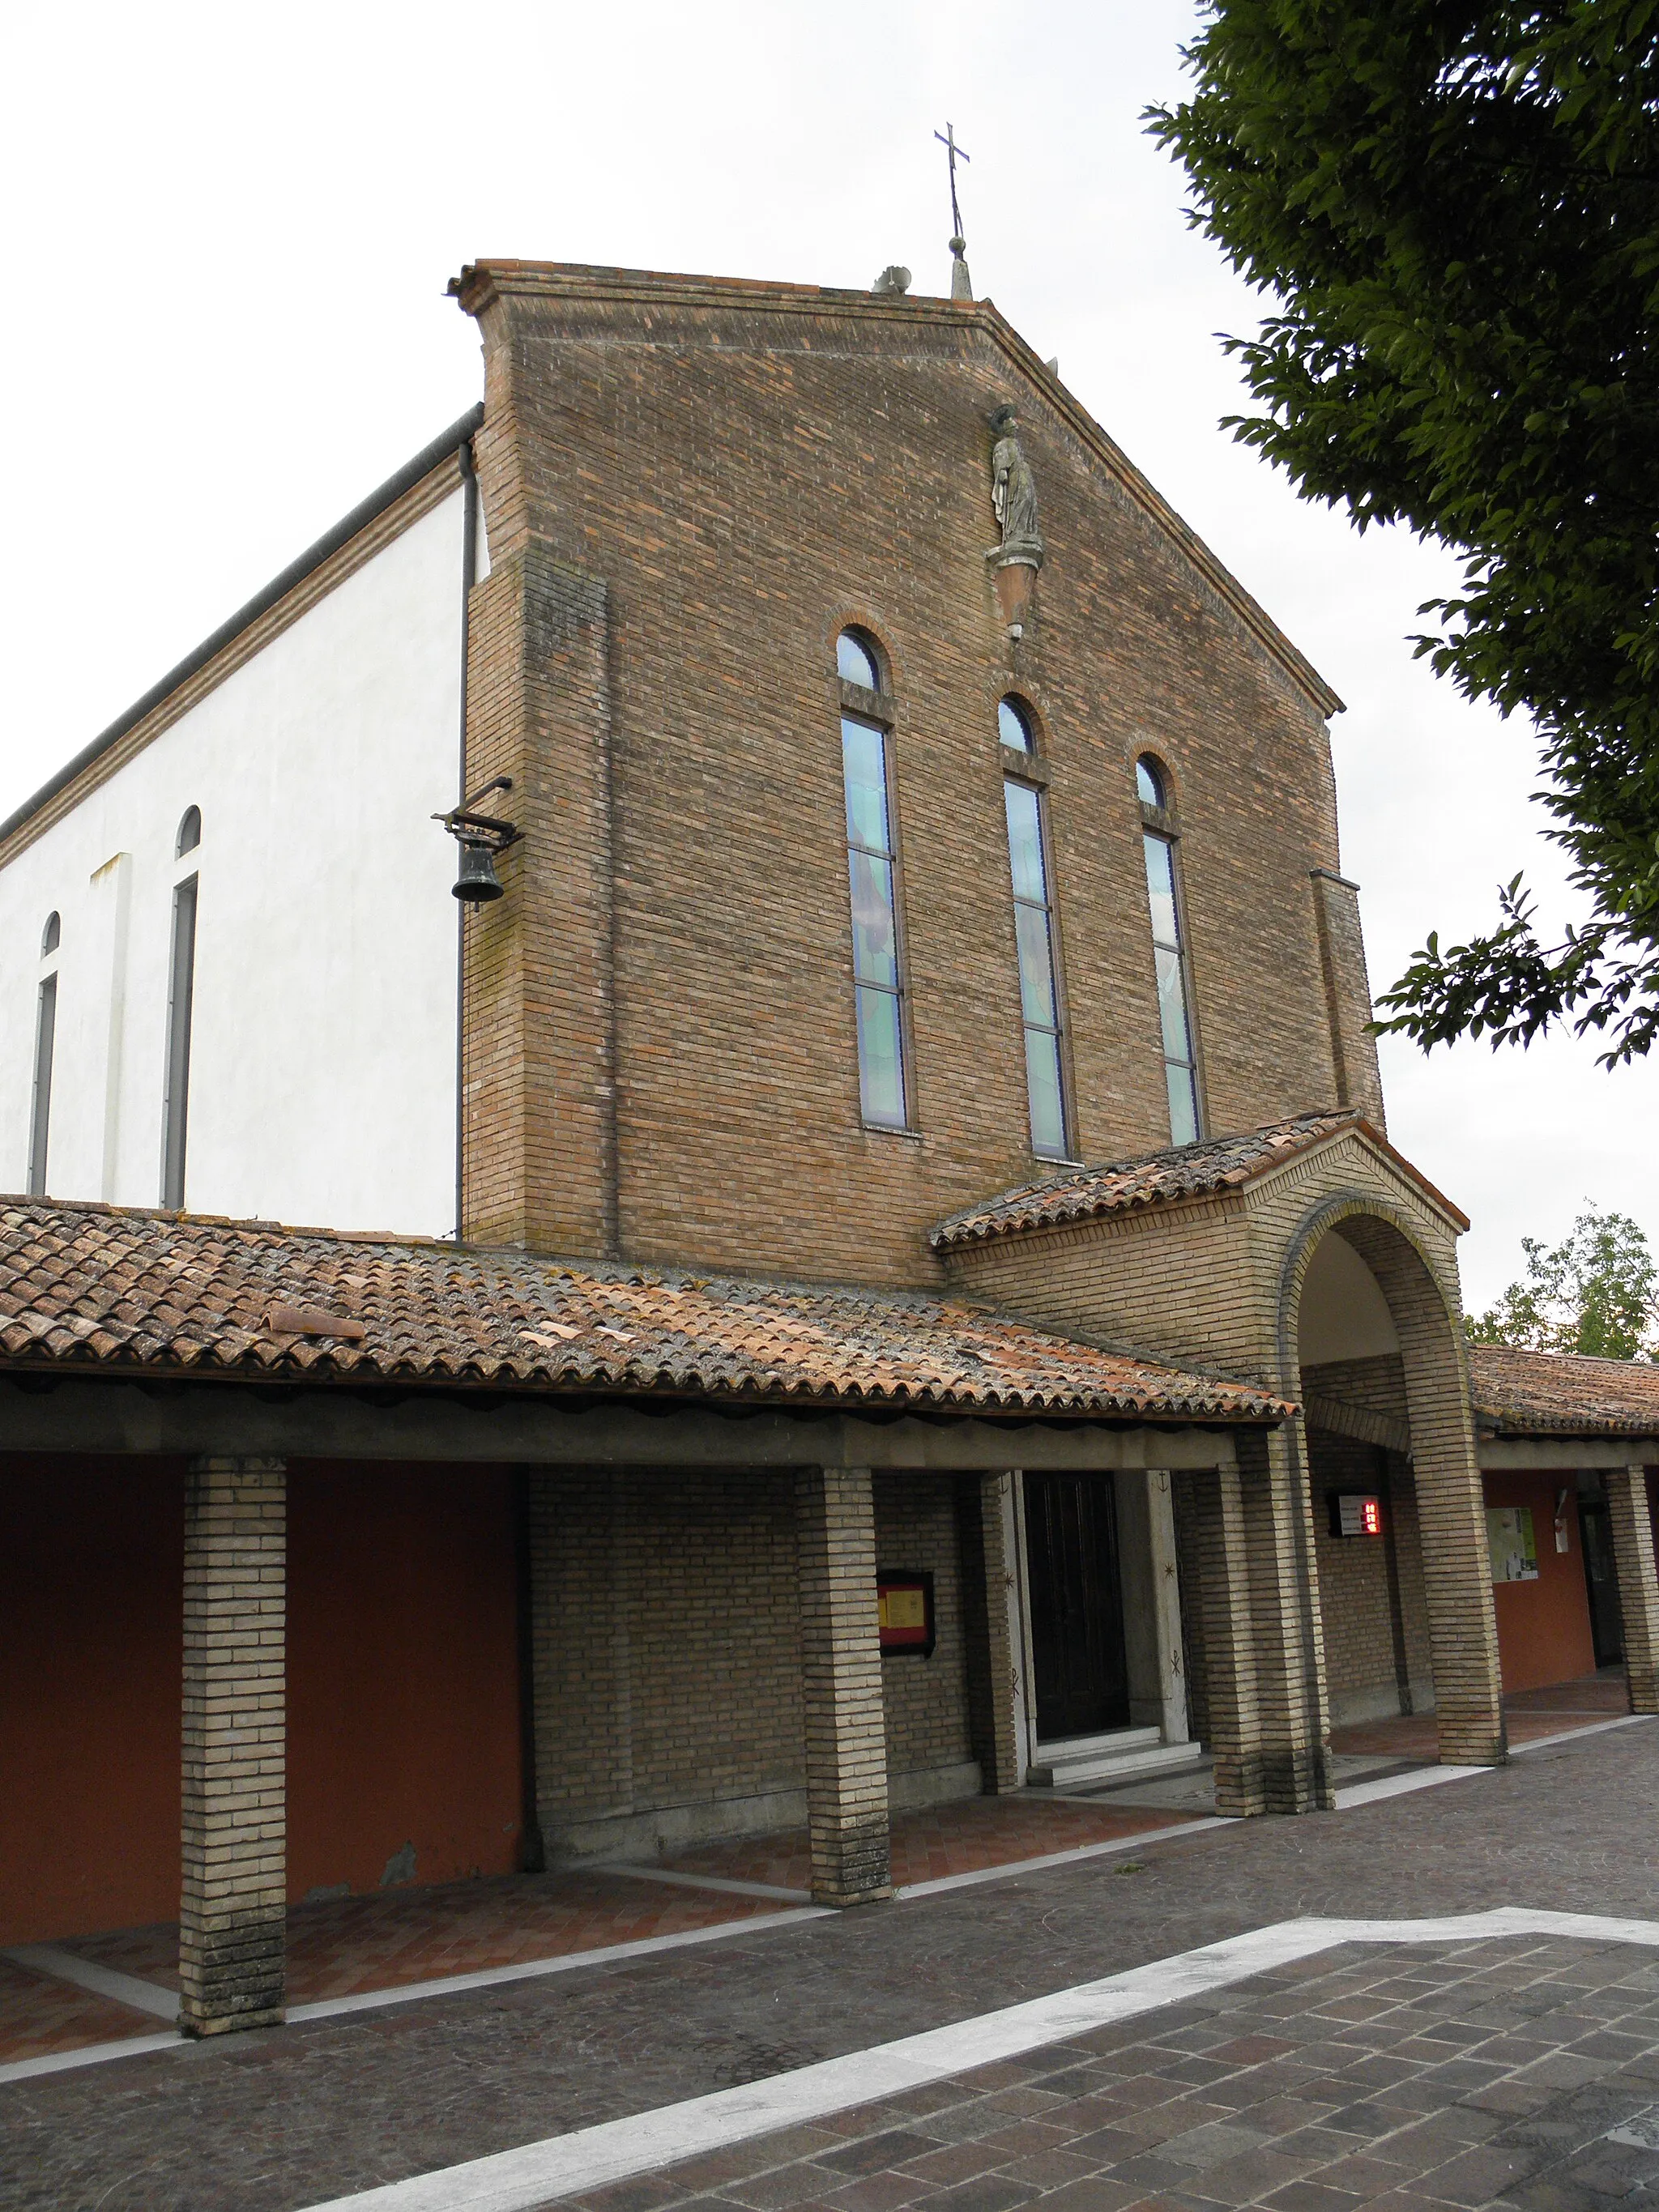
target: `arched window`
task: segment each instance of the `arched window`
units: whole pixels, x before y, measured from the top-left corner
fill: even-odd
[[[883,693],[881,668],[872,641],[850,629],[837,639],[837,668],[842,685],[855,687],[853,701],[843,696],[841,725],[852,927],[854,986],[861,1118],[876,1127],[906,1128],[908,1125],[908,1089],[904,1040],[903,975],[898,921],[898,858],[893,825],[888,718],[870,713],[865,695]]]
[[[1012,697],[1006,697],[1000,702],[998,711],[999,735],[1003,745],[1012,750],[1027,754],[1035,754],[1036,747],[1031,720],[1022,702]]]
[[[37,994],[37,1024],[27,1186],[29,1195],[46,1194],[58,978],[56,969],[41,979]],[[60,915],[55,910],[49,915],[41,934],[41,957],[44,960],[58,952],[61,936]]]
[[[185,811],[179,823],[175,845],[175,858],[179,858],[199,847],[202,836],[202,819],[199,808],[193,805]]]
[[[862,632],[848,628],[839,634],[836,648],[837,670],[840,679],[878,693],[883,689],[880,667],[872,641]]]
[[[1142,813],[1144,855],[1147,884],[1171,1140],[1176,1146],[1196,1142],[1202,1133],[1188,966],[1176,854],[1177,838],[1171,818],[1169,781],[1156,760],[1143,755],[1136,763],[1137,785]]]
[[[1030,777],[1037,775],[1035,765],[1024,774],[1013,763],[1005,778],[1005,810],[1008,835],[1032,1150],[1038,1157],[1058,1159],[1069,1158],[1070,1129],[1065,1075],[1061,1006],[1048,844],[1045,793]],[[1005,752],[1036,756],[1035,722],[1021,702],[1005,697],[999,705],[999,733]]]

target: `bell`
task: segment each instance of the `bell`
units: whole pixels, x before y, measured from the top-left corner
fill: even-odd
[[[452,890],[454,898],[476,906],[501,898],[505,890],[495,873],[492,848],[486,843],[464,838],[460,842],[459,877]]]

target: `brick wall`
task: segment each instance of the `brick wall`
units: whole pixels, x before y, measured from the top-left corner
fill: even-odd
[[[974,1758],[970,1735],[961,1565],[953,1480],[947,1476],[908,1478],[877,1476],[874,1487],[877,1562],[880,1570],[930,1571],[934,1578],[936,1649],[927,1659],[896,1652],[883,1658],[883,1674],[890,1784],[901,1776],[957,1767]]]
[[[1399,1459],[1376,1445],[1315,1429],[1308,1436],[1316,1547],[1332,1716],[1336,1725],[1431,1705],[1431,1667],[1423,1597],[1414,1486]],[[1329,1494],[1343,1490],[1376,1492],[1383,1504],[1384,1534],[1378,1538],[1340,1538],[1330,1534]]]
[[[536,1796],[543,1847],[549,1859],[790,1825],[804,1817],[805,1763],[796,1507],[793,1478],[787,1471],[664,1472],[537,1473],[529,1477]],[[890,1777],[900,1803],[975,1784],[962,1770],[970,1758],[959,1558],[950,1478],[878,1481],[875,1507],[878,1564],[933,1572],[939,1635],[931,1660],[888,1658],[882,1666]]]
[[[590,1249],[612,1232],[627,1255],[891,1281],[934,1279],[924,1231],[939,1216],[1032,1171],[995,705],[1011,687],[1030,701],[1042,730],[1077,1099],[1076,1149],[1100,1158],[1169,1141],[1133,762],[1147,747],[1166,762],[1176,797],[1208,1109],[1218,1128],[1243,1128],[1334,1097],[1338,1088],[1314,870],[1338,866],[1334,787],[1320,694],[1104,441],[988,310],[534,272],[479,278],[465,296],[483,323],[488,401],[478,461],[495,571],[478,592],[469,779],[507,769],[526,838],[502,870],[510,896],[470,931],[469,1220],[477,1231]],[[876,634],[892,670],[892,756],[914,1059],[915,1135],[865,1131],[859,1120],[834,637],[852,619]],[[987,574],[990,409],[1012,394],[1040,492],[1048,557],[1037,587],[1038,620],[1012,660]]]
[[[664,1808],[799,1790],[804,1784],[793,1492],[787,1474],[608,1474],[532,1476],[532,1568],[545,1596],[532,1608],[538,1807],[545,1851],[559,1857],[575,1829]]]

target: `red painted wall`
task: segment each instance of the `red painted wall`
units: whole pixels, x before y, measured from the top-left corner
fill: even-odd
[[[289,1899],[298,1902],[315,1886],[374,1889],[396,1856],[412,1844],[416,1879],[423,1883],[515,1870],[522,1826],[514,1480],[507,1469],[295,1462],[289,1474]]]
[[[184,1468],[182,1462],[8,1455],[0,1462],[0,1944],[42,1940],[104,1928],[175,1919],[179,1910],[179,1740]]]
[[[519,1860],[521,1813],[516,1554],[513,1476],[498,1468],[370,1467],[295,1462],[289,1472],[289,1854],[290,1898],[343,1881],[372,1890],[407,1845],[420,1882],[514,1869]],[[0,1456],[0,1944],[176,1918],[178,1911],[184,1465],[177,1461]]]
[[[1493,1588],[1503,1688],[1506,1693],[1569,1680],[1595,1672],[1595,1660],[1574,1486],[1571,1478],[1489,1473],[1483,1477],[1486,1505],[1531,1509],[1539,1572],[1538,1581],[1496,1584]],[[1555,1501],[1563,1486],[1568,1492],[1565,1511],[1569,1551],[1562,1554],[1555,1551]]]

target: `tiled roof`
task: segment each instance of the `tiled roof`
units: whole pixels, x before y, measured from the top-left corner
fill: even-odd
[[[1476,1345],[1470,1346],[1472,1395],[1479,1421],[1511,1433],[1638,1434],[1659,1435],[1659,1365],[1532,1351],[1504,1346]]]
[[[1284,1159],[1346,1127],[1370,1127],[1357,1113],[1344,1110],[1309,1113],[1246,1133],[1148,1153],[1131,1159],[1072,1171],[1013,1189],[949,1218],[933,1230],[931,1242],[938,1250],[1010,1233],[1046,1228],[1113,1213],[1241,1188]]]
[[[89,1370],[351,1382],[388,1381],[546,1391],[632,1393],[1111,1417],[1273,1421],[1291,1410],[1268,1393],[1074,1343],[969,1305],[918,1295],[786,1285],[659,1270],[574,1265],[522,1252],[28,1200],[0,1198],[0,1371]]]

